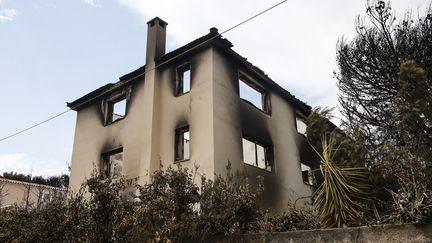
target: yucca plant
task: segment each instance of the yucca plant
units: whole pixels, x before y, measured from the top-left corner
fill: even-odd
[[[365,180],[367,175],[366,168],[342,168],[336,165],[334,160],[334,156],[339,148],[340,144],[336,147],[335,135],[331,135],[328,140],[324,137],[322,140],[322,153],[317,153],[321,159],[320,169],[323,176],[323,183],[317,188],[317,196],[313,204],[319,214],[321,223],[325,228],[346,227],[348,223],[355,222],[359,220],[361,206],[365,203],[367,199],[364,191],[367,187]]]

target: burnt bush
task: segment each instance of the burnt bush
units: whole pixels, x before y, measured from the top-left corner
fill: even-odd
[[[250,232],[291,230],[316,228],[315,222],[311,223],[311,218],[300,210],[289,211],[281,216],[271,216],[257,203],[264,189],[262,177],[253,181],[242,173],[229,174],[225,177],[215,175],[213,181],[202,177],[199,187],[195,181],[197,172],[182,168],[169,168],[160,170],[152,174],[150,182],[143,185],[136,185],[136,180],[122,178],[112,179],[102,179],[96,175],[86,181],[78,192],[65,199],[56,199],[43,205],[39,208],[28,210],[17,206],[12,208],[0,209],[0,242],[180,242],[201,241],[216,236],[236,235]]]

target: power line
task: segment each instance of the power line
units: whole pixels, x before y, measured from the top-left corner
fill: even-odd
[[[256,14],[246,19],[235,25],[234,25],[218,34],[195,46],[159,64],[153,68],[147,70],[141,74],[134,77],[132,78],[134,79],[138,77],[142,76],[149,72],[154,70],[163,65],[183,55],[188,53],[209,42],[216,38],[220,37],[224,34],[246,23],[267,12],[275,8],[288,1],[289,0],[283,0]],[[45,123],[58,117],[72,110],[70,109],[67,110],[51,117],[41,122],[35,124],[27,128],[0,139],[0,142],[20,134]],[[130,79],[126,81],[130,81],[132,79]]]
[[[242,25],[263,14],[271,10],[288,1],[289,0],[284,0],[280,2],[279,2],[264,10],[250,17],[231,27],[212,37],[189,49],[182,52],[167,60],[148,70],[137,76],[133,77],[133,79],[140,76],[144,75],[149,72],[154,70],[159,67],[173,60],[198,48],[215,39],[222,36],[224,34]]]
[[[49,118],[45,120],[35,124],[29,127],[14,133],[10,135],[0,139],[0,142],[25,132],[31,129],[43,124],[60,116],[70,111],[71,111],[71,109],[67,109],[69,110],[64,111]]]
[[[289,0],[284,0],[280,2],[279,2],[264,10],[245,20],[235,25],[220,33],[220,35],[224,34],[241,25],[247,22],[248,22],[253,19],[271,10],[288,1]]]
[[[123,82],[128,82],[139,77],[143,76],[149,72],[150,72],[156,69],[165,64],[170,62],[175,59],[192,51],[219,37],[228,32],[248,22],[255,18],[288,1],[289,0],[284,0],[280,2],[279,2],[264,10],[248,18],[233,26],[202,42],[197,45],[193,46],[193,47],[182,52],[160,63],[154,67],[147,70],[139,74],[128,79],[123,80]],[[81,104],[76,105],[80,107]],[[97,97],[94,98],[98,98],[98,95]]]

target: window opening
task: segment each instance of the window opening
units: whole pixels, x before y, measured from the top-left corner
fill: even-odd
[[[102,159],[101,172],[103,177],[106,178],[114,178],[118,177],[122,175],[123,163],[123,149],[121,148],[104,154]]]
[[[302,163],[301,162],[302,179],[304,184],[306,184],[312,186],[316,185],[316,180],[314,176],[313,170],[308,166]]]
[[[306,135],[306,130],[307,126],[305,122],[301,119],[298,117],[296,117],[296,122],[297,132],[303,135]]]
[[[120,119],[125,117],[126,113],[126,100],[125,98],[113,104],[113,121]]]
[[[108,101],[108,124],[115,122],[115,121],[123,119],[126,115],[126,105],[127,101],[125,96],[120,97],[111,101]]]
[[[48,202],[50,199],[50,192],[48,191],[43,191],[42,194],[42,202]]]
[[[109,125],[126,117],[129,104],[130,96],[132,90],[131,85],[120,90],[114,92],[108,95],[102,99],[101,105],[101,109],[103,116],[103,125],[105,126]]]
[[[255,142],[253,142],[247,139],[243,138],[242,140],[243,152],[243,162],[250,165],[269,171],[273,170],[272,166],[271,155],[271,149]]]
[[[239,83],[239,92],[240,98],[241,98],[247,101],[256,107],[262,110],[265,110],[264,101],[264,94],[260,91],[254,88],[242,80],[240,78]]]
[[[190,159],[190,134],[189,127],[186,127],[182,128],[176,129],[175,134],[175,160],[178,161],[186,160]]]
[[[191,68],[189,64],[182,66],[177,69],[177,95],[185,94],[186,93],[190,92],[191,86]]]

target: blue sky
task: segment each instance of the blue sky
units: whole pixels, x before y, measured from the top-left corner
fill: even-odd
[[[67,109],[65,102],[73,100],[109,82],[115,82],[121,76],[145,64],[146,22],[157,15],[168,22],[167,50],[172,50],[206,33],[213,25],[222,31],[279,1],[242,0],[234,2],[225,0],[215,1],[173,1],[107,0],[103,1],[89,0],[0,0],[0,62],[1,106],[0,137],[6,136]],[[313,106],[336,106],[336,88],[332,73],[336,69],[335,58],[336,41],[343,35],[348,39],[354,35],[354,20],[357,15],[365,12],[365,1],[328,0],[323,3],[311,0],[291,0],[270,12],[224,35],[234,44],[234,49],[265,71],[277,82],[301,99]],[[66,164],[70,163],[76,114],[72,111],[52,121],[15,137],[0,142],[0,172],[15,171],[47,176],[67,172]],[[414,15],[425,10],[428,0],[398,0],[393,2],[393,8],[402,13],[410,7]]]

